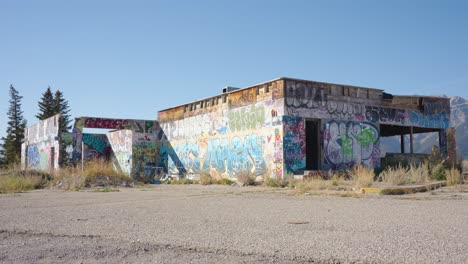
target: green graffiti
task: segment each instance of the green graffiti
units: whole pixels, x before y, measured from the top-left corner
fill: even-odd
[[[366,147],[373,143],[374,143],[377,141],[377,137],[370,128],[366,128],[364,129],[356,135],[356,139],[360,142],[363,147]]]
[[[353,150],[352,149],[352,140],[344,133],[342,133],[341,138],[341,143],[342,151],[344,155],[352,155]]]

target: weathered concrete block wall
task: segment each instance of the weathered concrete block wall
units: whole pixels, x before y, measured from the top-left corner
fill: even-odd
[[[59,143],[59,123],[60,115],[56,115],[29,127],[25,131],[25,140],[22,146],[22,152],[21,165],[23,169],[30,169],[48,171],[59,167],[59,152],[60,148]]]
[[[182,168],[189,174],[204,172],[215,178],[225,177],[230,178],[243,171],[248,171],[258,176],[269,175],[273,177],[283,177],[283,155],[282,136],[283,132],[282,119],[284,108],[282,80],[265,85],[261,85],[225,94],[188,105],[160,112],[158,119],[168,139],[168,147],[180,161],[178,165],[169,157],[169,173],[178,174]]]

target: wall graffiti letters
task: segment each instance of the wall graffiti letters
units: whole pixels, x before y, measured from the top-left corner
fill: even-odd
[[[380,162],[379,129],[374,125],[367,122],[357,122],[349,121],[345,122],[339,121],[330,121],[325,124],[324,137],[324,162],[325,169],[331,169],[335,170],[352,168],[351,167],[356,164],[362,164],[369,167],[374,167],[379,166]]]

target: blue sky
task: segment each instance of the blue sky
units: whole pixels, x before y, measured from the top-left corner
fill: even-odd
[[[468,1],[300,1],[296,0],[280,1],[269,0],[231,1],[46,1],[0,0],[0,137],[5,134],[8,103],[8,90],[11,83],[23,96],[23,111],[29,124],[36,123],[37,102],[47,87],[61,90],[69,101],[72,116],[93,116],[144,119],[155,119],[160,110],[220,93],[223,86],[245,87],[283,76],[384,89],[388,92],[397,94],[446,95],[468,97]]]

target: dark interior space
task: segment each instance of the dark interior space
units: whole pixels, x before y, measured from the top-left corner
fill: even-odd
[[[319,128],[320,128],[319,124],[319,120],[307,120],[306,123],[306,170],[316,170],[320,169],[320,143]]]

